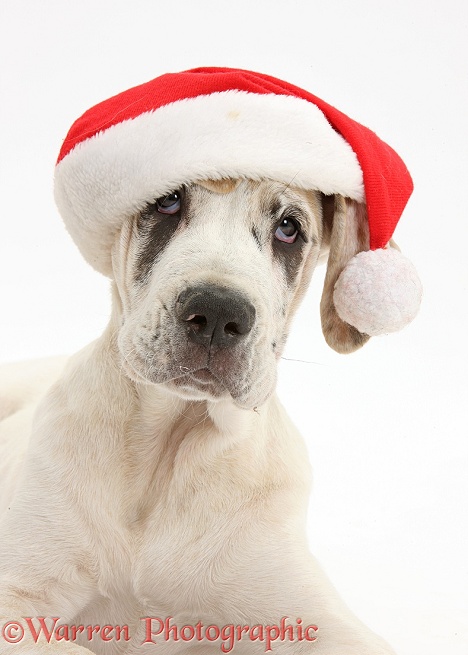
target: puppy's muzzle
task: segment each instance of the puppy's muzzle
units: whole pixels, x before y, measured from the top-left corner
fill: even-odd
[[[215,285],[204,284],[187,288],[179,295],[176,305],[176,315],[186,331],[189,340],[203,346],[208,350],[212,347],[223,348],[232,348],[239,344],[251,331],[255,323],[256,311],[254,306],[241,292]]]

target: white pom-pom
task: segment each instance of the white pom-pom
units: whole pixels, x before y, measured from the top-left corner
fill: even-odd
[[[392,248],[361,252],[351,259],[338,278],[334,291],[334,302],[337,313],[342,320],[353,326],[360,332],[371,336],[375,336],[400,330],[414,319],[420,306],[422,293],[422,286],[417,273],[412,263],[398,251]]]

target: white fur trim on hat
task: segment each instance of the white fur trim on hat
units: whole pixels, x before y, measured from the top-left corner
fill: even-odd
[[[422,294],[422,286],[417,273],[412,263],[398,251],[391,248],[362,252],[353,257],[341,273],[335,285],[333,298],[336,310],[340,318],[364,334],[375,336],[400,330],[413,320],[419,310]]]
[[[124,219],[142,210],[146,204],[186,183],[204,179],[218,179],[229,177],[267,178],[309,189],[316,189],[328,194],[338,193],[362,202],[364,196],[362,171],[353,149],[331,126],[321,111],[310,102],[293,96],[227,91],[178,101],[117,124],[78,144],[56,167],[55,182],[55,199],[68,230],[89,263],[105,275],[111,275],[111,248]]]

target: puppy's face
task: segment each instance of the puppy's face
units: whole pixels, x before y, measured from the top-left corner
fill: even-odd
[[[276,363],[283,349],[292,315],[306,288],[319,254],[322,235],[320,198],[317,193],[303,191],[274,182],[203,182],[183,187],[149,205],[141,214],[125,224],[113,250],[113,268],[121,302],[122,320],[118,341],[123,366],[129,377],[139,382],[162,384],[180,396],[195,400],[216,400],[229,395],[240,407],[253,408],[262,404],[273,391],[276,380]]]

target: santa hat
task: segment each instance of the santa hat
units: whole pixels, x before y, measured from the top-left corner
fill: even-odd
[[[306,189],[315,189],[327,194],[338,194],[367,204],[370,240],[369,250],[354,257],[344,269],[335,287],[334,304],[340,317],[364,334],[375,335],[400,329],[414,318],[420,303],[421,289],[417,274],[410,262],[388,244],[413,188],[409,173],[400,157],[371,131],[307,91],[267,75],[229,68],[201,68],[163,76],[130,89],[91,108],[73,124],[61,148],[55,172],[55,198],[68,229],[87,261],[100,272],[111,276],[111,247],[124,220],[140,211],[149,203],[191,181],[228,178],[272,179]]]

